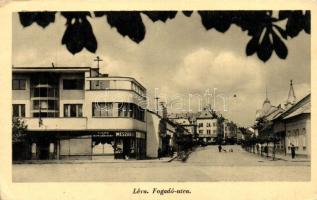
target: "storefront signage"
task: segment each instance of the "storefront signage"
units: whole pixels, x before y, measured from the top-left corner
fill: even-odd
[[[135,137],[135,132],[116,132],[116,136],[119,137]]]
[[[93,137],[113,137],[114,136],[113,132],[103,131],[99,131],[101,132],[97,132],[93,134]]]

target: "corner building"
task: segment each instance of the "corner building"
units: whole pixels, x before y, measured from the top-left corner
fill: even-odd
[[[28,137],[26,149],[19,149],[20,147],[14,145],[14,151],[27,151],[28,159],[70,159],[127,158],[143,159],[146,154],[146,121],[145,117],[146,95],[146,90],[135,78],[127,77],[109,76],[106,74],[100,74],[98,69],[87,67],[43,67],[39,68],[23,67],[13,68],[12,85],[12,110],[13,117],[18,117],[24,120],[27,126],[27,133]]]

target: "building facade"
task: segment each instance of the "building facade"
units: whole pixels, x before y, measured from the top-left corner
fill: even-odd
[[[100,74],[98,69],[86,67],[69,67],[65,68],[61,67],[26,68],[13,68],[12,85],[12,110],[13,117],[18,117],[23,119],[27,125],[28,145],[27,151],[29,152],[29,159],[93,159],[101,157],[130,158],[143,159],[146,154],[146,118],[145,114],[146,90],[140,83],[133,78],[129,77],[123,77],[109,76],[106,74]]]
[[[295,146],[297,155],[302,155],[310,157],[311,147],[311,109],[311,95],[309,94],[302,99],[287,110],[287,111],[283,116],[283,121],[285,124],[285,141],[286,151],[289,155],[291,152],[291,148],[292,144]]]
[[[152,158],[156,158],[159,156],[166,156],[170,153],[171,149],[175,147],[176,146],[174,138],[176,131],[176,126],[172,122],[165,118],[152,111],[148,110],[147,110],[146,114],[147,122],[147,137],[146,142],[147,152],[147,157]],[[160,153],[161,155],[158,154]]]
[[[220,131],[219,129],[219,125],[217,115],[215,112],[207,108],[204,108],[203,110],[196,119],[197,128],[197,132],[199,135],[199,139],[204,142],[211,143],[215,143],[218,137]]]

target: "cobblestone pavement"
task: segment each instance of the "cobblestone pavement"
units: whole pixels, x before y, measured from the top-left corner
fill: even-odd
[[[289,162],[281,160],[277,161],[273,161],[244,151],[238,146],[225,146],[226,152],[219,153],[216,146],[208,146],[204,148],[199,148],[191,154],[187,162],[175,161],[170,163],[162,162],[158,162],[148,163],[144,162],[114,163],[95,163],[65,164],[19,164],[13,165],[13,182],[47,182],[70,181],[103,181],[107,182],[136,181],[147,181],[154,182],[165,181],[169,182],[186,181],[196,182],[205,181],[310,181],[310,162]],[[227,152],[231,147],[234,152]]]

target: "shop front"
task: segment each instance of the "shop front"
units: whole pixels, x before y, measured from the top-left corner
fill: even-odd
[[[141,159],[145,158],[145,150],[146,146],[145,141],[145,133],[141,132],[133,131],[101,131],[92,133],[92,138],[93,158],[97,159],[97,157],[101,158],[128,159]]]

